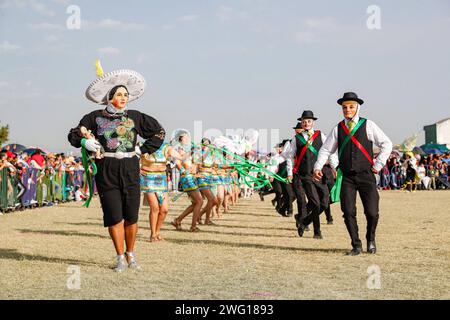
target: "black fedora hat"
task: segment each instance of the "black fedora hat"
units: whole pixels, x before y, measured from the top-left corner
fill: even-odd
[[[296,119],[299,121],[301,121],[303,119],[311,119],[316,120],[318,119],[314,117],[314,113],[310,110],[304,110],[300,118]]]
[[[340,106],[343,102],[348,101],[357,101],[361,106],[364,102],[362,99],[358,98],[357,94],[353,92],[347,92],[345,93],[344,93],[343,97],[337,100],[337,102]]]
[[[295,129],[302,129],[301,123],[299,122],[297,122],[296,126],[292,128]]]

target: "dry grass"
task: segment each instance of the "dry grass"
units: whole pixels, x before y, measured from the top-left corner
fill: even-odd
[[[377,239],[379,254],[347,257],[344,253],[350,248],[349,240],[338,205],[333,205],[335,224],[322,226],[323,240],[314,240],[310,231],[303,239],[297,236],[293,218],[283,218],[275,213],[268,197],[264,203],[257,199],[243,200],[218,222],[219,226],[201,226],[202,233],[176,232],[168,222],[164,227],[165,242],[149,243],[148,208],[141,207],[139,238],[136,252],[144,270],[139,273],[129,270],[123,274],[116,274],[110,269],[114,256],[113,247],[106,230],[102,226],[102,214],[97,201],[87,210],[74,203],[0,216],[0,298],[5,299],[450,299],[450,246],[450,192],[440,191],[409,194],[398,192],[382,192],[381,197],[381,216]],[[69,290],[66,286],[68,265],[79,265],[81,272],[81,290]],[[377,264],[381,269],[381,290],[368,290],[366,283],[368,277],[367,268]],[[167,222],[180,212],[188,202],[184,196],[171,206]],[[365,221],[359,202],[360,237],[364,239]],[[189,228],[186,220],[184,227]]]

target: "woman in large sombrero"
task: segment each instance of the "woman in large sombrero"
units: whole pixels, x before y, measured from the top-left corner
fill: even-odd
[[[117,255],[117,263],[114,270],[118,272],[125,271],[128,267],[139,270],[134,253],[134,248],[137,231],[138,214],[140,202],[140,178],[139,157],[140,152],[151,154],[160,148],[165,138],[165,131],[155,118],[135,110],[127,110],[127,103],[141,97],[145,90],[146,82],[142,75],[132,70],[118,70],[106,74],[98,73],[99,78],[90,84],[86,91],[86,97],[91,101],[107,107],[92,112],[84,116],[76,128],[71,129],[68,138],[70,143],[75,147],[84,147],[87,151],[94,152],[100,149],[104,151],[102,159],[96,159],[97,172],[95,179],[103,212],[104,227],[108,227]],[[81,131],[81,126],[91,131],[96,138],[85,139]],[[138,135],[145,139],[140,149],[136,145]],[[126,245],[126,252],[124,248],[124,241]]]

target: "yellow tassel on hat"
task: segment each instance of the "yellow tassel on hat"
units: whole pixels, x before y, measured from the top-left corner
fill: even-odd
[[[104,72],[99,59],[97,59],[95,63],[96,71],[97,78],[98,77],[103,77],[104,73]]]

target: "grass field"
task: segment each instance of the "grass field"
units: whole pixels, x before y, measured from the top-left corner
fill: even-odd
[[[186,196],[172,204],[163,231],[166,242],[149,243],[148,207],[141,207],[140,224],[136,253],[143,269],[141,273],[128,270],[121,275],[111,271],[115,255],[107,230],[103,228],[101,209],[96,199],[88,210],[75,203],[64,204],[56,207],[24,211],[0,216],[0,298],[5,299],[450,299],[450,193],[444,191],[424,192],[415,193],[381,192],[380,219],[377,235],[378,254],[374,255],[363,254],[355,257],[345,256],[351,245],[337,204],[332,207],[335,225],[326,225],[321,216],[323,240],[312,239],[312,231],[305,233],[304,239],[298,237],[293,218],[284,218],[275,213],[268,196],[262,203],[256,195],[253,199],[241,199],[231,212],[216,222],[218,226],[201,226],[201,233],[177,232],[169,223],[188,203]],[[371,266],[379,266],[381,289],[369,289],[367,283]],[[67,285],[73,265],[80,270],[80,289],[69,289]],[[359,202],[360,237],[365,238],[365,219]],[[183,227],[188,230],[189,221],[185,220]]]

